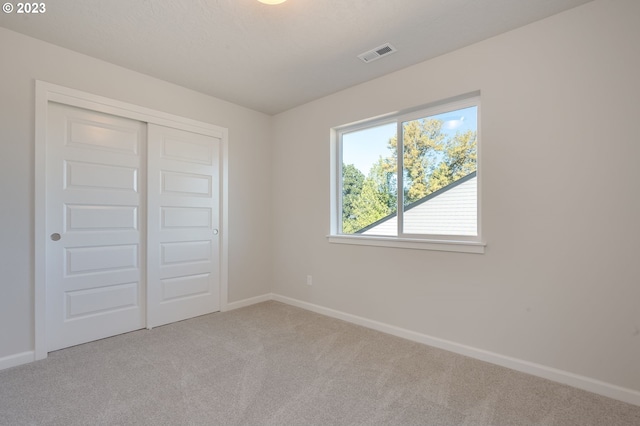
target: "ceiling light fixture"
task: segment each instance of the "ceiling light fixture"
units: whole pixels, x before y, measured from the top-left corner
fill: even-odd
[[[280,4],[286,1],[287,0],[257,0],[260,2],[265,4],[272,5]]]

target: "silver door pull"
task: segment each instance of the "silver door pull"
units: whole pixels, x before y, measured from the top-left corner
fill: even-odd
[[[216,235],[219,233],[218,229],[213,229],[213,234]]]
[[[60,240],[61,237],[59,233],[54,233],[50,235],[50,237],[52,241],[56,241]]]

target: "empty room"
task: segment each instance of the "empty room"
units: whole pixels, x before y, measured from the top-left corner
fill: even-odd
[[[3,2],[0,29],[0,425],[388,425],[640,425],[640,181],[634,165],[640,157],[640,0],[144,0],[58,0],[33,3]]]

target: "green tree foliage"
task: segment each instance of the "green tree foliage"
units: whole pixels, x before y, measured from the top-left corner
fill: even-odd
[[[387,170],[386,163],[387,160],[380,158],[370,171],[369,176],[365,178],[363,174],[353,165],[343,165],[343,232],[349,234],[354,233],[363,228],[395,211],[397,202],[395,176]]]
[[[346,233],[353,233],[388,215],[389,208],[388,205],[388,194],[382,193],[379,189],[378,183],[376,183],[373,177],[369,176],[364,181],[362,191],[359,197],[354,200],[353,207],[353,218],[348,223],[348,229],[342,229]]]
[[[426,195],[436,191],[477,170],[477,141],[476,132],[472,131],[468,131],[463,133],[457,133],[446,141],[444,145],[444,157],[433,172],[428,178]]]
[[[359,196],[362,191],[363,183],[365,178],[364,174],[357,169],[353,164],[345,165],[343,163],[342,172],[342,205],[343,229],[345,222],[353,221],[353,204],[355,199]]]
[[[380,199],[384,202],[387,207],[387,212],[385,216],[397,210],[397,183],[396,174],[394,169],[395,165],[389,164],[393,161],[392,158],[380,158],[372,167],[369,174],[369,178],[372,179],[375,184],[376,189],[380,195]]]
[[[426,195],[434,192],[448,185],[452,182],[451,179],[451,170],[447,163],[443,161],[439,164],[437,169],[433,173],[430,177],[427,188]]]
[[[421,119],[403,123],[403,162],[405,186],[404,196],[406,205],[428,195],[428,178],[436,167],[438,159],[438,153],[444,149],[445,137],[441,132],[443,121],[435,119]],[[392,158],[397,159],[397,138],[395,137],[389,140],[389,148],[393,150]],[[395,171],[398,163],[394,161]]]

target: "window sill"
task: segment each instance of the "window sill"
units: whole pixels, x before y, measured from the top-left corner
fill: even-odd
[[[434,240],[424,240],[390,237],[353,236],[349,235],[330,235],[326,237],[330,243],[360,245],[384,247],[442,251],[480,254],[484,254],[486,245],[484,242],[466,241]]]

